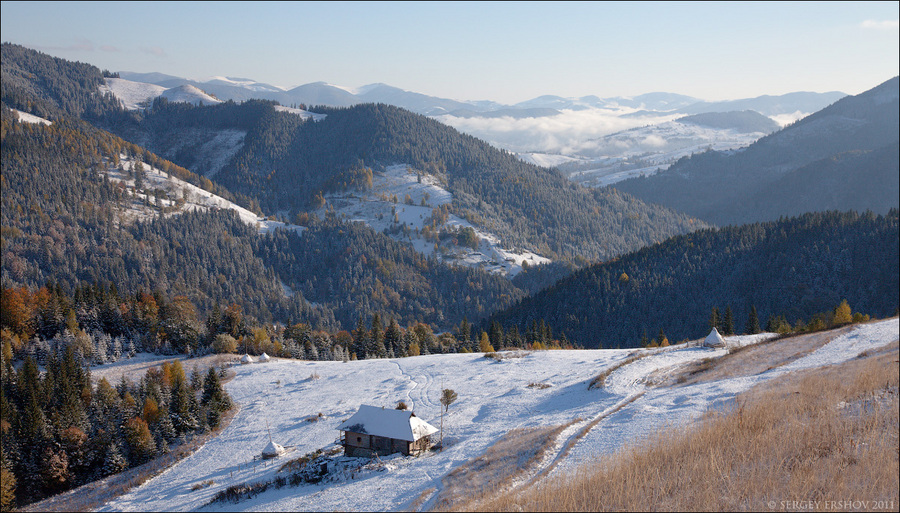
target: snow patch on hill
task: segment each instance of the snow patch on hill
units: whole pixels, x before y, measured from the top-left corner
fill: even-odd
[[[174,102],[182,102],[203,105],[211,105],[223,102],[192,85],[186,84],[163,91],[160,96]]]
[[[12,109],[16,115],[19,121],[25,123],[51,125],[52,122],[44,118],[38,116],[14,109]]]
[[[274,110],[281,112],[285,112],[297,115],[304,119],[311,119],[314,121],[319,121],[323,119],[328,116],[325,114],[313,113],[306,110],[276,105]]]
[[[260,217],[254,213],[223,198],[173,176],[169,176],[161,170],[142,162],[145,173],[141,189],[135,188],[135,160],[122,153],[119,167],[109,167],[104,173],[113,183],[121,183],[132,200],[121,207],[124,223],[150,219],[159,215],[161,209],[167,217],[189,211],[206,211],[224,209],[235,211],[243,222],[254,227],[262,234],[281,228],[302,232],[306,228]]]
[[[525,263],[530,266],[545,264],[550,260],[527,250],[503,248],[498,237],[450,213],[445,223],[439,225],[438,230],[457,230],[471,227],[480,241],[476,249],[453,244],[451,238],[440,242],[428,240],[423,232],[426,225],[430,223],[434,209],[452,201],[452,196],[432,175],[418,174],[404,163],[387,167],[384,172],[375,174],[372,189],[362,192],[333,194],[326,196],[326,204],[317,213],[321,216],[329,209],[351,221],[363,222],[377,231],[383,232],[398,241],[410,243],[415,250],[425,255],[437,254],[446,262],[480,268],[495,273],[512,277],[519,273]]]
[[[206,93],[194,86],[188,84],[168,89],[162,86],[148,83],[138,82],[117,78],[106,78],[104,83],[99,89],[101,93],[112,93],[120,102],[126,110],[136,110],[148,107],[154,99],[161,96],[173,102],[183,102],[204,105],[221,103],[221,101]]]
[[[165,87],[153,84],[133,81],[117,78],[105,78],[105,84],[100,86],[101,93],[112,93],[120,102],[126,110],[136,110],[149,106],[153,99],[161,95],[166,89]]]

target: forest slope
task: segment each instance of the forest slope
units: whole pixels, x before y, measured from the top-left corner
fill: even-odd
[[[654,338],[662,328],[670,341],[703,336],[709,329],[708,321],[712,307],[733,309],[736,329],[743,327],[752,306],[756,306],[761,323],[771,316],[785,316],[790,323],[830,310],[845,298],[855,310],[877,316],[891,315],[897,310],[900,285],[898,241],[898,212],[896,208],[886,215],[829,212],[805,215],[780,221],[697,231],[579,271],[489,319],[509,330],[513,325],[521,329],[542,318],[558,336],[564,333],[570,340],[591,347],[637,346],[641,337]]]

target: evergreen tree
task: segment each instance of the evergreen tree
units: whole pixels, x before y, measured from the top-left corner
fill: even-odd
[[[730,306],[727,306],[722,326],[722,335],[734,335],[734,320],[732,310]]]
[[[408,350],[403,346],[401,329],[396,320],[392,318],[385,333],[385,345],[389,353],[393,353],[394,356],[399,357],[405,356]]]
[[[717,307],[712,307],[710,318],[709,320],[710,330],[713,328],[719,329],[721,324],[719,312]]]
[[[202,401],[207,410],[207,420],[210,427],[214,427],[218,426],[222,414],[231,408],[231,401],[221,384],[219,376],[214,367],[210,367],[206,375],[203,386]]]
[[[367,353],[370,342],[369,332],[365,325],[363,318],[359,317],[357,321],[357,326],[353,333],[353,342],[351,346],[351,352],[355,355],[357,359],[363,359],[367,358]]]
[[[370,349],[367,353],[367,358],[373,357],[378,358],[385,358],[387,355],[387,349],[384,342],[384,331],[379,314],[376,312],[373,316],[370,339]]]
[[[471,326],[468,321],[464,316],[458,328],[456,336],[457,340],[464,345],[471,340]]]
[[[658,336],[656,340],[658,346],[663,347],[668,346],[669,342],[662,328],[661,327]]]
[[[745,331],[746,334],[757,334],[761,332],[757,311],[755,305],[751,305],[751,306]]]
[[[503,327],[499,322],[495,321],[490,324],[489,340],[491,345],[496,348],[500,348],[504,347],[504,338]]]

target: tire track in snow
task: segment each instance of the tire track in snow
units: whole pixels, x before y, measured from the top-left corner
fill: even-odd
[[[405,393],[406,395],[406,401],[403,401],[407,404],[407,408],[411,411],[414,411],[415,403],[413,399],[411,393],[419,386],[418,382],[413,379],[410,375],[405,372],[399,362],[395,360],[388,360],[392,363],[397,366],[399,372],[401,377],[405,377],[412,384],[412,388],[407,388]]]
[[[548,451],[529,476],[525,476],[514,481],[510,488],[512,490],[524,486],[530,486],[551,472],[568,454],[575,445],[602,420],[615,413],[644,395],[645,391],[640,391],[625,398],[601,412],[589,421],[579,420],[574,421],[563,429],[557,436],[552,450]]]

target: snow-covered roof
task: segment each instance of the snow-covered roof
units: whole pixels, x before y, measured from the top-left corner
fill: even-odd
[[[703,343],[704,347],[723,347],[726,345],[725,341],[721,335],[720,335],[714,326],[710,333],[705,339]]]
[[[361,405],[359,411],[340,425],[337,429],[343,431],[348,431],[413,442],[425,436],[436,433],[438,429],[415,416],[414,412],[407,410],[388,409],[367,405]]]

